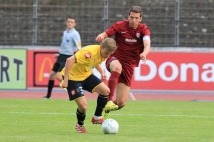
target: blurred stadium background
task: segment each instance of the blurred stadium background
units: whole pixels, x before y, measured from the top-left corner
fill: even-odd
[[[65,28],[65,21],[68,15],[76,15],[78,24],[76,29],[80,32],[83,46],[86,45],[95,43],[95,37],[101,32],[117,20],[122,20],[127,18],[129,8],[133,5],[138,5],[142,7],[143,11],[143,22],[149,26],[152,34],[152,47],[173,47],[177,46],[182,47],[203,47],[214,48],[214,0],[136,0],[0,0],[0,46],[8,45],[53,46],[59,46],[60,44],[62,33]]]

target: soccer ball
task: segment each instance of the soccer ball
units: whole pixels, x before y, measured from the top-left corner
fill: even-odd
[[[119,125],[117,121],[113,119],[106,119],[102,124],[102,130],[104,134],[114,134],[118,133],[119,127]]]

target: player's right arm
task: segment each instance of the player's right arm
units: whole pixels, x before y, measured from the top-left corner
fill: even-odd
[[[101,41],[108,37],[106,33],[104,32],[100,34],[96,37],[96,41],[99,42],[103,42]]]
[[[98,42],[102,42],[102,40],[108,37],[110,37],[114,35],[116,35],[114,34],[118,31],[117,30],[120,26],[121,21],[115,23],[104,32],[100,34],[96,37],[96,41]]]

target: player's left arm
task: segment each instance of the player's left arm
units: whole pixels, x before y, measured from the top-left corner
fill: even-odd
[[[100,64],[98,64],[95,68],[99,71],[101,75],[101,79],[104,80],[106,80],[107,76],[105,72],[102,68]]]
[[[96,37],[96,41],[98,42],[102,42],[105,38],[110,37],[114,35],[115,35],[116,32],[115,25],[117,25],[115,22],[113,25],[104,32],[100,34]]]
[[[141,60],[145,61],[143,62],[146,63],[146,57],[149,53],[150,51],[151,43],[150,36],[146,35],[143,37],[144,50],[140,55]]]
[[[73,38],[74,46],[75,44],[74,50],[74,54],[80,49],[82,48],[80,35],[79,34],[75,34],[75,36]]]

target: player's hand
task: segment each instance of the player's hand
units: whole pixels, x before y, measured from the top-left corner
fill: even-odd
[[[65,88],[69,87],[68,86],[68,82],[66,81],[62,81],[60,87]]]
[[[140,59],[143,60],[144,63],[146,63],[146,54],[144,52],[140,54]]]
[[[59,54],[54,54],[54,58],[58,58]]]
[[[74,50],[74,53],[72,54],[74,54],[79,50]]]
[[[106,80],[107,78],[107,76],[105,72],[104,71],[101,75],[101,80]]]
[[[98,42],[102,42],[104,38],[104,35],[103,34],[99,34],[96,38],[97,43]]]

